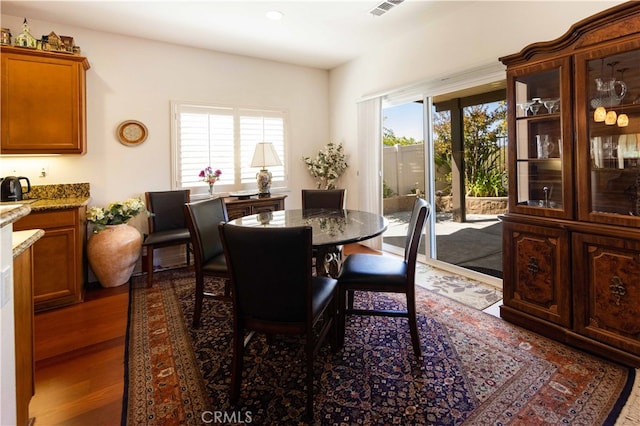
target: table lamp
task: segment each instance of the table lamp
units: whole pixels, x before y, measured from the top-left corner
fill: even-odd
[[[256,144],[255,150],[251,164],[251,167],[261,167],[261,169],[256,175],[258,189],[260,197],[266,197],[270,196],[270,190],[272,179],[272,173],[265,168],[268,166],[281,166],[282,164],[278,156],[272,143],[261,142]]]

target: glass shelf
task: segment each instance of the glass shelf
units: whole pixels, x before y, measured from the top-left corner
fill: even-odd
[[[640,42],[627,44],[627,48],[601,49],[577,63],[585,67],[586,85],[586,95],[583,101],[586,105],[587,142],[588,148],[588,164],[585,170],[589,175],[585,177],[590,186],[588,204],[585,215],[588,219],[614,223],[640,216],[640,67]],[[603,107],[605,111],[618,117],[624,113],[627,117],[627,125],[619,125],[617,119],[610,124],[596,120],[596,107]]]
[[[515,137],[516,181],[517,207],[527,209],[528,213],[535,214],[536,210],[548,209],[563,210],[562,119],[562,102],[560,98],[560,68],[556,66],[542,71],[538,68],[533,68],[537,71],[514,77],[515,93]]]

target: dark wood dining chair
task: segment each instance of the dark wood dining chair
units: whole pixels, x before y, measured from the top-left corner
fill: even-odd
[[[305,339],[307,397],[306,412],[308,418],[313,419],[313,369],[314,359],[325,339],[329,336],[333,350],[337,350],[336,310],[336,297],[337,281],[333,278],[312,276],[312,228],[308,226],[272,228],[246,227],[223,223],[220,227],[220,233],[231,276],[234,309],[232,370],[230,400],[233,405],[237,403],[240,394],[246,331],[264,332],[268,335],[289,334],[304,335]]]
[[[190,265],[190,252],[189,245],[191,241],[190,233],[186,223],[183,206],[190,201],[190,190],[172,190],[170,191],[161,191],[145,192],[146,209],[151,213],[148,218],[149,233],[143,243],[146,248],[147,287],[151,287],[153,283],[154,261],[154,250],[160,248],[179,245],[186,245],[186,265]]]
[[[218,224],[225,223],[229,220],[223,198],[215,198],[186,204],[184,209],[187,220],[187,224],[191,233],[194,256],[194,264],[196,277],[195,296],[193,319],[193,327],[199,327],[204,297],[231,302],[229,274],[221,240],[220,240]],[[204,285],[205,276],[210,276],[224,280],[224,290],[222,294],[217,294],[205,292]]]
[[[417,358],[421,356],[421,349],[417,323],[415,303],[415,274],[417,254],[425,223],[430,213],[431,207],[426,201],[420,198],[416,198],[409,223],[403,258],[361,253],[352,254],[346,257],[338,278],[338,320],[339,346],[343,344],[345,331],[346,315],[365,315],[403,317],[408,318],[414,354]],[[375,309],[354,309],[354,291],[405,293],[406,297],[406,310],[391,311]]]
[[[314,209],[345,209],[345,201],[346,189],[340,189],[324,190],[320,189],[301,189],[302,203],[303,210]],[[325,256],[334,257],[337,265],[343,258],[343,246],[335,246],[326,251],[314,249],[313,253],[315,261],[315,267],[318,275],[326,274],[324,263],[329,263],[331,259],[324,259]],[[322,257],[319,262],[317,258]]]
[[[345,203],[345,196],[346,192],[345,189],[322,190],[320,189],[301,189],[302,199],[302,208],[305,209],[319,208],[332,209],[344,209]]]

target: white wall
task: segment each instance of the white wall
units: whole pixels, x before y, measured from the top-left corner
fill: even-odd
[[[533,2],[511,1],[462,1],[456,12],[439,20],[428,21],[419,32],[403,34],[371,52],[332,70],[330,74],[330,133],[333,140],[343,142],[347,153],[354,154],[357,149],[357,100],[371,95],[389,93],[418,83],[426,89],[425,95],[438,94],[438,89],[450,83],[445,78],[494,64],[490,69],[497,69],[499,57],[519,52],[523,47],[535,42],[551,40],[561,36],[576,22],[622,2],[618,1],[537,1]],[[348,206],[354,208],[359,205],[356,175],[358,167],[350,167],[341,182],[349,191]]]
[[[304,155],[315,155],[315,149],[328,141],[328,71],[208,51],[193,48],[110,34],[29,19],[31,33],[37,36],[54,31],[58,34],[73,36],[92,66],[87,72],[87,154],[82,156],[57,156],[30,158],[2,157],[0,176],[15,174],[29,177],[33,185],[82,182],[91,183],[92,205],[104,205],[109,202],[140,195],[149,190],[170,189],[170,100],[203,101],[253,107],[277,107],[289,110],[290,124],[289,180],[291,184],[287,207],[299,207],[301,187],[313,187],[314,182],[301,159]],[[137,147],[124,146],[115,139],[115,132],[119,123],[129,119],[141,120],[149,129],[149,138]],[[12,29],[15,36],[21,30],[23,17],[2,16],[2,26]],[[42,166],[48,166],[48,177],[37,177]],[[146,221],[138,218],[132,224],[144,229]]]

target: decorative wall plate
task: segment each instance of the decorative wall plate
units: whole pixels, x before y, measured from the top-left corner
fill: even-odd
[[[120,142],[125,145],[129,146],[133,146],[138,145],[145,141],[147,137],[148,133],[147,127],[142,123],[138,121],[134,120],[123,121],[118,127],[117,130],[117,137]]]

